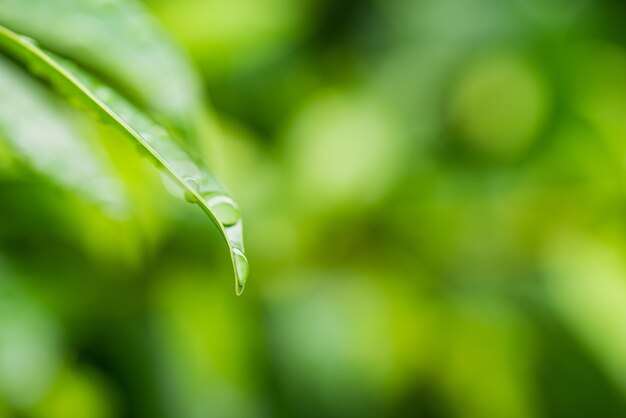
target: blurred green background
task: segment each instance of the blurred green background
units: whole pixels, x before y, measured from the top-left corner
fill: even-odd
[[[0,417],[72,418],[339,417],[505,418],[626,416],[626,26],[626,1],[617,0],[149,0],[145,5],[190,57],[201,74],[212,111],[205,111],[204,154],[242,207],[251,273],[245,295],[236,298],[227,250],[215,228],[198,208],[170,195],[156,171],[127,144],[101,127],[86,127],[107,149],[132,202],[133,217],[119,218],[56,188],[0,151]]]

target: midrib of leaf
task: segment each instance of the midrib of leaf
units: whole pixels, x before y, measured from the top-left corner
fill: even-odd
[[[135,142],[183,188],[187,200],[198,203],[214,222],[221,232],[228,245],[235,274],[235,288],[238,295],[243,291],[248,273],[248,263],[244,253],[242,223],[238,207],[222,186],[205,166],[194,160],[166,130],[151,120],[121,96],[72,64],[40,48],[32,39],[21,36],[0,24],[0,48],[22,63],[33,73],[48,80],[72,101],[94,113],[105,122],[109,123]]]

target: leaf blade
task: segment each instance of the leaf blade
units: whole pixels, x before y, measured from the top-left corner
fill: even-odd
[[[33,72],[49,81],[78,105],[84,107],[106,122],[111,124],[140,147],[153,161],[167,172],[184,191],[188,200],[198,203],[204,212],[208,214],[220,231],[228,246],[235,275],[235,288],[238,295],[242,294],[248,275],[248,264],[244,251],[242,222],[237,205],[207,167],[192,158],[165,129],[154,122],[113,90],[99,82],[70,63],[40,48],[31,39],[23,37],[0,24],[0,47],[27,66]]]

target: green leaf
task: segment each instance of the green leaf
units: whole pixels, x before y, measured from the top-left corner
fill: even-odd
[[[113,126],[134,142],[156,165],[164,169],[183,190],[188,200],[199,204],[219,228],[229,247],[235,275],[235,284],[237,295],[242,293],[248,275],[248,263],[244,253],[242,222],[238,206],[208,169],[202,164],[194,159],[180,146],[167,130],[150,119],[112,89],[81,70],[70,62],[60,58],[42,49],[31,39],[23,37],[0,25],[0,48],[25,65],[32,72],[49,81],[72,102],[92,113],[104,122]]]
[[[62,188],[71,191],[86,200],[97,204],[110,213],[116,215],[122,214],[127,211],[125,196],[112,168],[107,162],[104,151],[95,144],[84,141],[77,129],[72,123],[70,110],[42,85],[26,75],[17,65],[4,58],[0,57],[0,136],[0,140],[6,144],[7,151],[31,167],[36,172]]]
[[[0,0],[0,24],[39,41],[46,48],[72,60],[107,81],[119,91],[123,92],[160,116],[178,125],[186,125],[201,101],[201,84],[198,76],[183,53],[176,47],[156,21],[138,1],[130,0]]]

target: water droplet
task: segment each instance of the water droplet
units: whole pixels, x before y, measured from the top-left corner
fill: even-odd
[[[232,248],[232,257],[235,270],[236,280],[236,293],[238,296],[242,294],[248,277],[249,271],[249,264],[245,256],[242,251],[236,248]]]
[[[188,178],[184,180],[184,181],[187,186],[192,189],[196,192],[198,192],[199,188],[199,184],[196,178]],[[184,191],[184,199],[191,203],[195,203],[198,201],[196,195],[186,188]]]
[[[95,91],[97,97],[101,100],[105,102],[106,102],[112,98],[113,92],[110,88],[102,86],[98,87]]]
[[[195,195],[188,190],[185,190],[183,194],[183,196],[186,201],[190,203],[196,203],[197,201],[197,199]]]
[[[150,127],[150,128],[153,133],[156,137],[167,137],[168,135],[168,131],[164,128],[158,125],[155,124]]]
[[[206,202],[211,211],[214,213],[219,222],[226,226],[231,226],[237,223],[240,219],[240,211],[238,206],[232,199],[227,196],[219,194],[208,198]]]
[[[37,43],[34,39],[27,36],[20,35],[20,39],[23,41],[32,45],[37,45]]]

